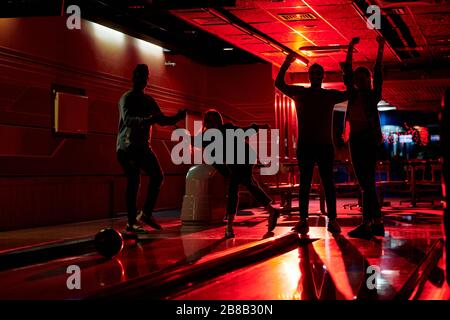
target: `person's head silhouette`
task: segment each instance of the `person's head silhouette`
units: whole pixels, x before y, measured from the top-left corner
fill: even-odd
[[[133,76],[132,79],[133,83],[133,87],[135,90],[142,91],[144,90],[147,84],[149,76],[149,70],[147,65],[145,64],[138,64],[135,68],[133,72]]]
[[[371,89],[371,73],[369,69],[365,67],[361,66],[355,69],[354,74],[354,81],[356,88],[360,89],[361,90],[366,90]]]
[[[220,113],[214,109],[210,109],[205,113],[203,123],[205,129],[218,128],[223,124],[223,119]]]
[[[320,88],[322,84],[324,77],[324,70],[322,66],[320,64],[314,63],[315,64],[311,65],[308,72],[311,85],[311,87],[318,88]]]

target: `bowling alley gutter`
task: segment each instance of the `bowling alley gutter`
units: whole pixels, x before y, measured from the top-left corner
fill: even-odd
[[[0,251],[0,271],[3,271],[30,265],[67,257],[69,256],[85,254],[94,250],[94,239],[91,237],[87,238],[83,238],[67,241],[54,241],[46,243],[42,243],[17,249]]]
[[[169,268],[156,273],[134,279],[127,282],[116,285],[103,288],[96,292],[81,298],[88,299],[119,299],[124,298],[131,299],[135,298],[140,299],[166,299],[172,293],[185,287],[189,287],[220,275],[254,263],[262,261],[289,251],[301,245],[305,245],[320,239],[300,239],[297,233],[289,233],[284,235],[259,241],[250,245],[245,245],[214,254],[193,265],[187,265],[170,270]]]

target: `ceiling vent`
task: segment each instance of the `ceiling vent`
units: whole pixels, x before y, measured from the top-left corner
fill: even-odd
[[[287,22],[304,21],[316,20],[317,18],[317,16],[312,13],[290,13],[292,14],[286,13],[288,14],[278,14],[278,15],[282,20]]]

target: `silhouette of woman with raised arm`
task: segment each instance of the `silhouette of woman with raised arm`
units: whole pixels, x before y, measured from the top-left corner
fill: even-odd
[[[362,194],[362,198],[363,222],[357,227],[347,234],[352,237],[366,239],[371,239],[373,235],[380,236],[384,236],[385,231],[382,219],[380,205],[377,198],[375,177],[377,154],[377,150],[382,141],[382,135],[378,110],[377,105],[382,96],[382,74],[381,70],[384,46],[384,40],[380,35],[377,39],[378,45],[378,51],[373,76],[373,87],[371,81],[371,72],[365,67],[359,67],[354,70],[353,77],[353,82],[355,87],[350,97],[345,118],[344,141],[349,143],[349,147],[352,163]]]

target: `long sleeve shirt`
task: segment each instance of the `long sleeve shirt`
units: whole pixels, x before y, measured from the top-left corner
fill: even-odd
[[[352,82],[351,75],[344,75],[344,83],[347,87],[347,91],[340,91],[331,89],[315,88],[308,88],[301,86],[285,84],[283,73],[277,79],[276,85],[278,89],[295,101],[297,111],[298,123],[298,144],[326,145],[333,143],[332,132],[332,123],[334,106],[339,103],[349,99],[352,86]]]
[[[131,90],[123,94],[119,101],[118,105],[120,114],[119,121],[119,127],[117,139],[117,150],[126,150],[131,145],[139,147],[148,147],[150,138],[151,122],[149,119],[153,116],[161,114],[160,108],[155,100],[150,96],[142,92]]]

